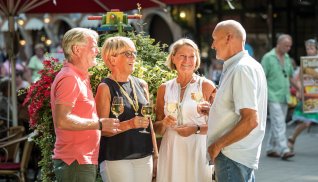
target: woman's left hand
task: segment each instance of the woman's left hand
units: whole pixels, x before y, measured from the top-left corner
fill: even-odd
[[[149,124],[149,119],[145,117],[137,116],[133,118],[133,121],[135,128],[147,128]]]
[[[188,124],[184,125],[176,126],[174,129],[180,136],[187,137],[193,134],[195,134],[195,132],[197,128],[197,126],[195,125],[186,125]]]

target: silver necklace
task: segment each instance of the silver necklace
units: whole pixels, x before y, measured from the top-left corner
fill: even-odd
[[[193,75],[192,78],[183,88],[182,86],[181,89],[185,89],[193,80]],[[179,85],[181,86],[181,84]]]

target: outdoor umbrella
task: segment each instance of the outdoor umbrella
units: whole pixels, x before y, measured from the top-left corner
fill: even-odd
[[[117,1],[109,0],[0,0],[0,16],[6,17],[8,19],[9,25],[10,38],[9,45],[7,45],[7,49],[10,62],[11,60],[12,78],[12,88],[11,92],[12,98],[12,113],[13,125],[16,126],[17,124],[17,100],[15,78],[15,65],[16,63],[14,57],[16,50],[14,44],[16,36],[14,26],[15,21],[14,17],[22,13],[101,13],[106,12],[111,10],[109,9],[119,9],[122,11],[132,10],[137,8],[137,3],[139,3],[142,8],[157,7],[164,7],[168,5],[191,3],[199,2],[205,0],[115,0]]]

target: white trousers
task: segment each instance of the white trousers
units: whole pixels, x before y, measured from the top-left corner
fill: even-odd
[[[269,109],[270,125],[269,134],[267,143],[267,147],[266,151],[269,152],[277,152],[280,154],[282,154],[290,151],[287,145],[286,130],[286,118],[288,106],[287,104],[268,102]]]
[[[103,161],[100,165],[100,172],[103,182],[151,182],[152,180],[153,166],[153,162],[152,155],[151,155],[144,158],[128,160],[107,161],[107,160]]]

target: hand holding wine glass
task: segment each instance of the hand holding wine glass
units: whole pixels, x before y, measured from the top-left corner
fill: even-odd
[[[112,118],[99,118],[99,122],[103,123],[102,124],[101,127],[102,125],[102,132],[114,133],[115,134],[122,130],[119,130],[118,128],[120,125],[118,119]]]
[[[197,107],[197,109],[198,113],[202,115],[206,115],[206,117],[209,113],[211,105],[208,101],[204,101],[200,103],[199,103]]]
[[[166,103],[166,108],[168,112],[168,114],[175,118],[176,119],[177,119],[178,111],[178,102],[174,101]],[[177,125],[180,125],[180,123],[177,123]]]
[[[169,102],[168,104],[167,102],[166,108],[167,106],[167,110],[169,114],[170,115],[174,116],[177,112],[178,103],[176,102]]]
[[[151,103],[149,101],[147,104],[143,105],[141,110],[141,114],[149,120],[149,119],[151,116],[153,111],[153,107]],[[138,131],[141,133],[149,134],[147,133],[149,133],[146,129],[145,127],[142,131]]]

